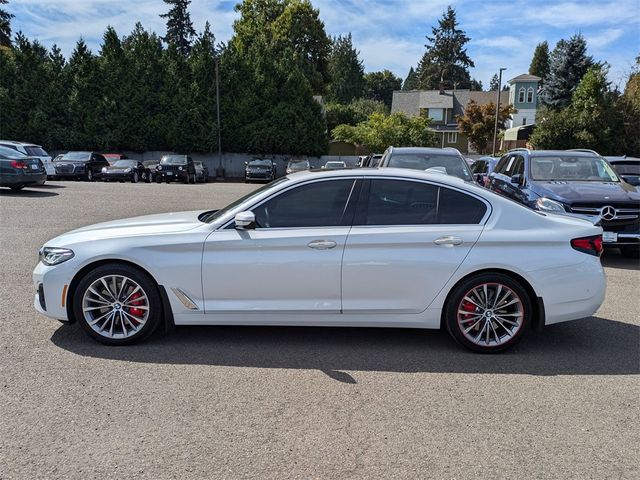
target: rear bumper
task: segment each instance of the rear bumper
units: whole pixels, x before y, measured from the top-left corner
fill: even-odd
[[[0,176],[0,186],[4,187],[35,185],[40,185],[44,184],[47,178],[46,170],[35,174],[23,174],[9,175],[7,174]]]

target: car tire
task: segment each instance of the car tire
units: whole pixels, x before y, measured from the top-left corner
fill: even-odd
[[[640,246],[632,246],[628,247],[621,247],[620,250],[623,257],[629,258],[636,259],[640,258]]]
[[[86,174],[86,181],[91,182],[95,181],[94,180],[94,176],[92,170],[89,169]]]
[[[458,343],[475,352],[482,353],[498,353],[510,348],[518,342],[531,323],[532,301],[525,288],[518,282],[509,276],[499,273],[484,273],[467,278],[456,286],[450,293],[446,302],[444,323],[449,333]],[[496,306],[496,300],[501,303]]]
[[[26,186],[23,185],[19,185],[15,186],[10,186],[10,188],[13,192],[17,192],[21,190]]]
[[[149,173],[144,173],[143,175],[143,179],[145,183],[151,183],[152,179],[151,178],[151,174]]]
[[[132,183],[138,183],[139,181],[139,176],[138,172],[133,172],[131,180]]]
[[[100,266],[92,270],[81,279],[73,294],[72,304],[75,317],[87,334],[104,345],[127,345],[139,342],[150,336],[159,324],[162,317],[162,303],[157,285],[149,275],[138,269],[128,265],[114,263]],[[112,284],[114,278],[116,283]]]

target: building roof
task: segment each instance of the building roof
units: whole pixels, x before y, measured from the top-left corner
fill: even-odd
[[[536,75],[525,74],[521,74],[509,80],[508,81],[509,84],[515,83],[516,81],[521,82],[538,82],[542,80],[541,77],[535,76]]]
[[[446,90],[442,95],[439,90],[426,90],[420,92],[419,108],[444,108],[449,109],[453,108],[453,98],[454,96],[453,91]]]
[[[491,103],[496,103],[497,93],[496,91],[469,91],[469,99],[475,102],[480,105]],[[505,105],[509,103],[509,91],[500,91],[500,101],[501,105]]]

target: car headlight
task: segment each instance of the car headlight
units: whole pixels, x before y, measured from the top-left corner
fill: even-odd
[[[566,212],[565,208],[562,204],[558,202],[545,197],[541,197],[536,200],[535,206],[538,210],[552,212]]]
[[[101,169],[102,173],[106,173],[107,171],[107,167],[104,167]]]
[[[45,247],[40,250],[39,255],[41,261],[46,265],[50,266],[57,265],[66,261],[74,257],[74,253],[72,250],[64,248],[49,247]]]
[[[126,168],[124,172],[125,173],[130,173],[132,169],[130,168]]]
[[[162,170],[162,166],[160,165],[159,164],[156,168],[158,171]]]
[[[179,171],[182,171],[183,169],[182,165],[181,167],[180,165],[178,168]]]

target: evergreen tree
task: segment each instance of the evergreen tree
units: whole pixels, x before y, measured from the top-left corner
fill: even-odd
[[[489,90],[490,91],[496,91],[500,88],[499,83],[500,80],[498,74],[494,74],[490,81]]]
[[[393,92],[396,90],[400,90],[402,83],[401,78],[397,77],[390,71],[385,69],[385,70],[378,72],[371,72],[364,75],[364,96],[366,98],[383,102],[390,108],[392,103]]]
[[[550,63],[548,41],[544,41],[536,46],[529,69],[529,74],[537,76],[542,79],[540,83],[542,86],[550,71]]]
[[[202,152],[211,152],[217,149],[217,142],[218,138],[217,131],[216,104],[216,80],[215,76],[216,58],[215,36],[211,31],[209,22],[206,22],[204,32],[195,40],[189,59],[189,63],[191,74],[191,84],[190,89],[191,107],[189,124],[193,131],[194,141],[193,149]]]
[[[419,79],[413,67],[411,67],[406,78],[405,79],[402,85],[402,90],[405,91],[414,90],[419,88]]]
[[[571,102],[571,98],[574,91],[584,75],[594,63],[591,56],[587,56],[586,52],[587,48],[585,40],[581,34],[576,34],[567,41],[561,39],[557,44],[550,57],[550,67],[544,88],[543,100],[545,104],[553,108],[564,108]]]
[[[4,9],[0,7],[0,46],[9,47],[11,46],[11,28],[10,21],[14,16]],[[0,0],[0,5],[6,5],[8,2],[8,0]]]
[[[187,55],[191,47],[191,42],[196,33],[193,27],[188,10],[191,0],[162,0],[167,4],[173,6],[168,12],[159,16],[167,19],[167,31],[165,36],[161,39],[169,45],[174,45],[182,55]]]
[[[126,88],[132,80],[129,74],[128,64],[124,54],[122,43],[114,28],[108,25],[103,37],[103,41],[99,58],[99,64],[103,95],[101,108],[104,121],[104,128],[100,140],[101,149],[114,151],[121,150],[126,144],[127,133],[125,129],[128,123],[129,111],[128,89]]]
[[[446,88],[453,88],[454,84],[459,88],[471,88],[471,79],[469,73],[469,67],[475,67],[474,63],[468,55],[465,46],[470,39],[458,26],[455,10],[450,6],[438,22],[438,27],[432,27],[432,36],[426,36],[429,43],[425,45],[427,49],[418,66],[419,88],[429,90],[438,89],[441,82]]]
[[[472,78],[469,83],[469,89],[472,91],[483,91],[483,86],[481,81],[474,78]],[[453,86],[456,88],[460,88],[461,87],[457,83]]]
[[[0,47],[0,138],[12,138],[10,130],[16,127],[15,122],[10,120],[14,117],[15,102],[14,91],[16,79],[14,53],[12,49],[4,47]]]
[[[333,38],[329,60],[329,71],[330,83],[328,89],[328,100],[341,103],[349,103],[354,99],[362,96],[364,87],[364,69],[362,61],[359,58],[359,53],[353,46],[351,32],[346,36],[340,36]]]
[[[191,95],[191,73],[187,58],[181,54],[176,45],[169,45],[162,55],[164,76],[162,85],[161,98],[162,103],[165,107],[163,114],[165,135],[163,139],[165,143],[170,149],[182,152],[193,150],[194,138],[194,126],[191,122],[191,112],[193,105]]]
[[[59,47],[54,44],[48,56],[45,67],[46,69],[47,87],[44,95],[46,99],[45,106],[45,111],[47,126],[42,142],[46,146],[51,149],[61,149],[65,147],[67,140],[69,125],[68,103],[69,101],[69,87],[67,67],[67,63]]]

